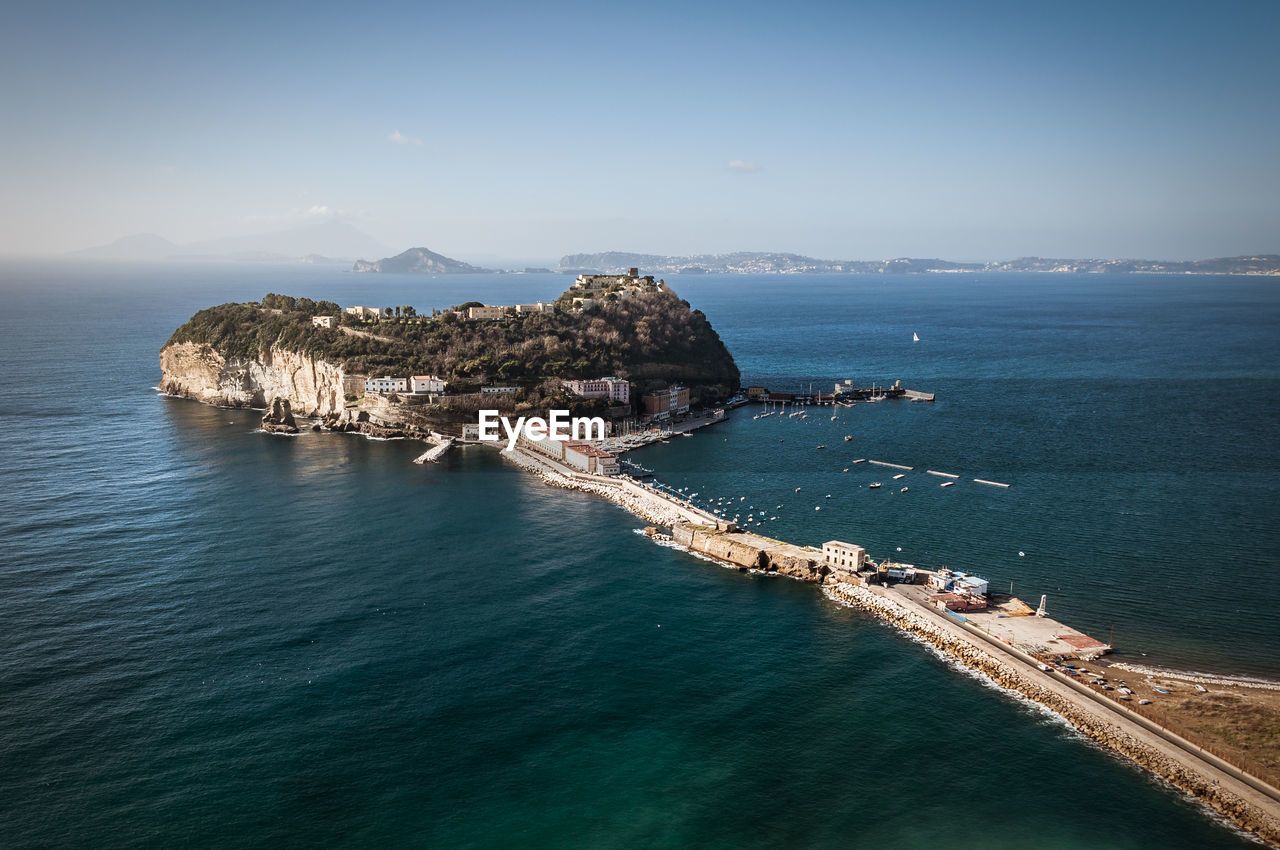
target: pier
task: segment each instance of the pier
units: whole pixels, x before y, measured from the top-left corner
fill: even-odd
[[[446,438],[443,442],[424,453],[414,460],[414,463],[436,462],[454,446],[454,438]]]
[[[1129,705],[1073,679],[1079,665],[1056,661],[1063,658],[1094,658],[1112,648],[1047,616],[1027,614],[1029,607],[1010,599],[996,602],[988,615],[937,610],[927,590],[910,582],[880,579],[877,571],[838,566],[828,561],[824,551],[746,532],[680,498],[628,479],[585,474],[518,448],[502,455],[553,484],[603,495],[649,521],[670,529],[671,542],[735,569],[784,576],[820,585],[825,595],[839,603],[862,609],[921,639],[1014,692],[1053,711],[1090,739],[1134,762],[1271,843],[1280,842],[1280,789],[1228,762]],[[997,487],[1009,485],[974,479]]]
[[[875,465],[911,471],[915,468],[912,466],[898,464],[876,460],[868,460],[867,462]]]

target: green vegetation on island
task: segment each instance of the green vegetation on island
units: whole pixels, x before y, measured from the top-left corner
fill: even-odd
[[[491,384],[519,386],[531,391],[564,380],[612,375],[629,380],[640,393],[678,383],[689,387],[694,404],[726,397],[739,385],[739,373],[732,357],[704,315],[668,289],[630,292],[624,299],[611,292],[578,310],[568,292],[547,311],[509,313],[498,319],[467,319],[458,308],[424,316],[407,304],[382,310],[382,318],[360,319],[331,302],[269,294],[259,303],[230,303],[202,310],[174,332],[165,346],[181,343],[206,344],[228,359],[254,360],[273,347],[298,352],[339,365],[347,375],[437,375],[449,382],[449,394],[474,391]],[[338,316],[335,328],[323,327],[312,322],[316,315]],[[476,301],[458,307],[480,306]]]

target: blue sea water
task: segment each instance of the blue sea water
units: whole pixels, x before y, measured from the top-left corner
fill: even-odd
[[[545,486],[482,449],[462,450],[427,468],[409,463],[419,445],[331,434],[273,437],[255,432],[258,415],[156,396],[159,347],[196,308],[274,291],[353,303],[445,306],[475,297],[493,303],[553,297],[567,282],[556,275],[453,277],[359,276],[310,267],[100,266],[12,263],[0,268],[0,378],[7,424],[0,434],[0,845],[7,847],[221,846],[874,847],[1229,847],[1246,843],[1193,804],[1054,721],[863,614],[833,605],[810,586],[729,571],[632,534],[642,523],[608,502]],[[915,563],[972,568],[1100,638],[1113,633],[1124,658],[1187,668],[1280,677],[1277,649],[1280,301],[1275,282],[1255,277],[900,276],[896,277],[688,277],[668,281],[712,320],[750,382],[786,391],[848,378],[938,392],[936,404],[885,403],[790,420],[738,411],[732,421],[636,454],[671,484],[770,508],[769,534],[808,544],[838,536]],[[862,456],[912,465],[906,494],[865,488],[894,471],[849,463]],[[963,476],[945,490],[926,467]],[[1013,483],[1007,491],[973,484],[974,476]]]

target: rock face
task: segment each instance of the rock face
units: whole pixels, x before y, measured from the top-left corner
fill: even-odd
[[[675,542],[692,550],[731,564],[743,570],[755,569],[787,576],[809,582],[821,583],[830,571],[819,551],[748,533],[723,531],[709,526],[701,526],[680,522],[672,527],[672,537]]]
[[[269,411],[262,419],[262,429],[270,433],[284,433],[293,434],[298,433],[299,429],[292,414],[291,405],[288,399],[276,397],[272,401]]]
[[[221,406],[264,408],[270,399],[280,398],[288,401],[292,410],[305,417],[321,417],[342,412],[344,407],[343,372],[339,366],[297,352],[274,348],[263,353],[260,359],[226,359],[211,346],[188,342],[168,345],[160,353],[162,377],[159,389],[163,392]]]

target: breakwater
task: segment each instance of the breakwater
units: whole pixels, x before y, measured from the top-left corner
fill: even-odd
[[[1274,845],[1280,845],[1280,822],[1274,802],[1265,791],[1257,791],[1248,777],[1224,764],[1225,776],[1214,776],[1201,765],[1187,765],[1185,744],[1169,740],[1166,733],[1107,717],[1108,710],[1090,706],[1069,689],[1074,684],[1057,680],[1047,683],[1035,680],[1051,678],[1032,665],[1033,659],[1002,660],[990,649],[978,645],[951,623],[932,618],[872,588],[845,583],[830,583],[823,588],[824,594],[837,602],[862,609],[923,640],[1008,689],[1055,712],[1091,740],[1127,758],[1206,805],[1244,829]]]
[[[824,594],[837,603],[859,608],[928,643],[1000,685],[1054,712],[1090,739],[1129,760],[1197,800],[1237,826],[1280,848],[1280,791],[1133,712],[1089,692],[1087,688],[1041,669],[1036,660],[886,589],[861,585],[854,577],[825,565],[821,551],[749,533],[683,502],[627,480],[581,474],[517,449],[502,455],[556,486],[583,490],[609,498],[648,521],[671,529],[673,542],[693,552],[743,571],[756,570],[822,585]]]

